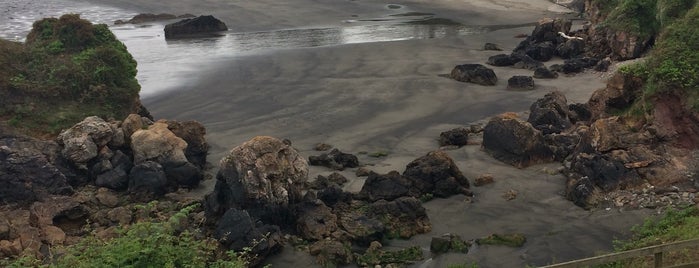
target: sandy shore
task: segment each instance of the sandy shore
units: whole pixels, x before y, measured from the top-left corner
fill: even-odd
[[[498,43],[504,50],[510,50],[521,40],[513,37],[518,34],[531,32],[532,26],[487,32],[482,34],[440,39],[412,40],[276,50],[213,62],[184,86],[143,100],[155,117],[182,120],[198,120],[207,127],[207,137],[212,146],[209,158],[214,165],[231,148],[258,135],[267,135],[290,139],[305,156],[318,153],[311,150],[314,143],[324,142],[350,153],[383,151],[389,154],[385,159],[360,155],[360,161],[376,171],[403,170],[408,162],[438,148],[436,140],[440,132],[477,121],[506,111],[526,111],[535,100],[552,90],[560,90],[573,102],[585,102],[594,90],[604,85],[600,75],[592,72],[551,80],[536,80],[538,87],[535,91],[517,92],[505,90],[507,79],[513,75],[531,75],[531,71],[508,68],[494,68],[500,80],[493,88],[463,83],[441,77],[458,64],[481,63],[496,52],[480,50],[485,42]],[[531,264],[538,265],[588,256],[611,248],[613,238],[627,235],[630,226],[639,222],[649,211],[621,212],[617,210],[589,212],[576,207],[561,196],[565,178],[543,172],[542,168],[554,169],[555,165],[539,166],[521,170],[501,164],[483,153],[477,145],[449,151],[465,175],[472,179],[483,173],[492,173],[498,181],[492,185],[475,189],[475,203],[467,203],[462,196],[425,203],[434,226],[433,232],[405,241],[394,241],[388,247],[419,245],[428,250],[430,237],[450,232],[471,240],[491,233],[520,232],[527,235],[528,243],[522,248],[480,247],[465,255],[445,255],[415,266],[440,267],[466,260],[478,262],[479,267],[520,267]],[[427,12],[468,25],[510,25],[530,23],[542,17],[555,15],[548,11],[552,3],[544,0],[409,1],[387,2],[354,0],[231,1],[225,0],[186,1],[182,0],[162,1],[91,0],[90,2],[111,5],[141,12],[212,14],[224,20],[233,31],[253,31],[301,27],[340,26],[346,19],[377,18],[389,13],[388,4],[401,4],[405,11]],[[276,267],[310,266],[313,260],[304,253],[287,250],[269,261]],[[342,173],[352,180],[345,188],[358,191],[363,181],[350,170]],[[500,196],[511,188],[520,193],[514,201],[506,201]],[[330,173],[327,169],[312,167],[311,176]]]

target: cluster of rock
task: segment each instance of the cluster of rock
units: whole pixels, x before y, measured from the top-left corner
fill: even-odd
[[[179,38],[194,37],[205,35],[209,35],[229,30],[225,23],[210,15],[206,15],[193,18],[188,18],[180,21],[165,25],[164,30],[166,40],[167,39]]]
[[[506,163],[519,167],[554,161],[562,161],[565,167],[563,172],[568,178],[566,197],[581,207],[591,207],[601,202],[601,193],[625,188],[630,189],[646,181],[658,186],[679,185],[682,191],[696,188],[687,181],[692,179],[699,166],[696,159],[689,157],[679,157],[687,154],[692,147],[678,147],[678,143],[687,143],[682,136],[677,134],[688,130],[679,125],[660,121],[657,116],[654,122],[641,122],[633,121],[628,118],[611,115],[620,109],[629,106],[639,95],[641,88],[637,79],[630,75],[618,74],[609,81],[607,88],[597,90],[587,104],[568,104],[564,96],[557,92],[551,92],[531,106],[529,117],[525,122],[512,112],[492,118],[484,128],[483,137],[483,149],[494,157]],[[669,134],[668,128],[676,131]]]
[[[319,176],[320,183],[308,184],[308,162],[291,146],[290,142],[264,136],[259,136],[233,149],[221,162],[214,191],[205,198],[207,220],[215,229],[215,236],[229,249],[240,250],[253,244],[252,252],[263,258],[281,248],[282,232],[296,234],[305,241],[310,242],[309,249],[323,263],[350,263],[355,257],[347,245],[354,245],[365,248],[373,242],[387,238],[408,237],[431,230],[431,225],[425,211],[417,197],[429,193],[444,196],[468,192],[469,183],[447,155],[439,151],[433,152],[410,163],[402,176],[395,171],[385,175],[372,173],[359,194],[344,192],[339,185],[345,181],[341,175],[333,174],[327,177]],[[306,185],[314,185],[313,189],[308,189]]]

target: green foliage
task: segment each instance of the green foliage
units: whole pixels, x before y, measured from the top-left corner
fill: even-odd
[[[376,151],[378,152],[373,152],[368,154],[368,156],[376,158],[383,157],[389,156],[388,155],[388,153],[383,151]]]
[[[426,193],[421,196],[420,196],[419,200],[424,203],[425,202],[427,202],[433,199],[434,199],[434,195],[431,193]]]
[[[647,37],[654,36],[658,32],[660,25],[656,18],[656,12],[657,0],[622,0],[617,2],[614,8],[610,8],[609,14],[602,25],[614,30],[630,32],[631,33],[641,37]]]
[[[487,237],[478,239],[475,241],[479,244],[492,245],[500,245],[512,247],[522,247],[526,241],[526,237],[522,234],[493,234]]]
[[[402,264],[411,263],[423,259],[423,255],[422,250],[418,245],[413,247],[407,248],[397,251],[385,251],[378,249],[372,250],[368,250],[365,254],[357,256],[356,261],[361,266],[369,266],[391,264]]]
[[[447,268],[478,268],[478,266],[476,263],[464,262],[465,263],[455,264],[451,264],[447,265]]]
[[[695,4],[697,0],[658,0],[657,5],[657,16],[656,18],[662,27],[669,25],[675,20],[683,17],[687,11],[691,9]]]
[[[199,238],[197,234],[187,231],[182,231],[181,223],[193,210],[196,206],[190,206],[181,210],[163,222],[147,221],[136,223],[132,225],[119,227],[117,232],[119,236],[113,239],[103,240],[93,235],[86,237],[78,244],[65,248],[65,254],[56,257],[52,264],[43,264],[39,261],[30,257],[24,257],[6,265],[10,267],[54,267],[58,268],[69,267],[198,267],[241,268],[246,267],[247,263],[243,255],[233,252],[228,252],[227,258],[216,260],[214,253],[218,245],[216,241]]]

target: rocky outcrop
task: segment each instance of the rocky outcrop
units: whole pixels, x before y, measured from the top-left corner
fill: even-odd
[[[461,82],[468,82],[482,85],[489,86],[495,85],[497,81],[497,77],[492,69],[490,69],[480,64],[464,64],[462,65],[457,65],[451,72],[450,76],[454,79]]]
[[[468,180],[461,172],[448,154],[440,150],[436,150],[409,163],[402,175],[412,181],[413,185],[420,197],[425,194],[430,193],[437,197],[448,197],[457,194],[462,194],[471,195],[469,190],[470,185]]]
[[[318,156],[309,156],[308,164],[316,166],[323,166],[337,170],[343,170],[346,168],[354,168],[359,166],[358,158],[354,155],[342,152],[337,149],[333,149],[328,153],[324,153]]]
[[[555,91],[545,95],[544,97],[536,101],[530,108],[530,113],[527,121],[535,128],[544,134],[559,133],[567,129],[572,125],[568,117],[569,112],[567,100],[563,94],[557,91]]]
[[[630,74],[617,73],[610,79],[609,79],[605,88],[597,90],[593,93],[588,102],[591,115],[591,119],[595,120],[600,118],[609,116],[615,112],[620,111],[627,108],[639,98],[642,94],[643,80]]]
[[[425,209],[419,200],[413,197],[402,197],[392,201],[379,200],[368,206],[367,216],[378,219],[386,226],[388,232],[388,237],[397,238],[409,238],[417,234],[428,233],[431,229],[431,225]]]
[[[216,33],[228,30],[228,27],[221,21],[210,15],[205,16],[201,16],[194,18],[186,19],[166,25],[164,29],[166,39],[197,36]]]
[[[483,137],[483,146],[484,150],[497,159],[503,162],[522,168],[534,164],[543,163],[553,161],[554,157],[550,149],[545,145],[543,134],[529,123],[521,120],[515,114],[504,114],[492,118],[484,128]]]
[[[206,197],[208,213],[213,216],[222,214],[232,208],[245,209],[252,213],[254,218],[262,218],[265,222],[283,224],[286,218],[279,216],[288,214],[289,205],[296,203],[301,200],[301,192],[308,176],[308,165],[306,161],[291,145],[273,137],[263,136],[258,136],[233,149],[221,160],[215,190]]]
[[[508,80],[508,84],[507,89],[510,90],[533,90],[535,87],[534,81],[532,77],[530,76],[514,76],[509,79]]]

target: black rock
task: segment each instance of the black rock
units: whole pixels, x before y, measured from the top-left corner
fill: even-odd
[[[555,48],[552,42],[544,42],[534,45],[530,46],[526,48],[525,53],[533,59],[539,61],[546,61],[550,60],[553,56],[555,51]]]
[[[543,135],[528,123],[508,115],[503,115],[492,118],[484,128],[483,137],[483,146],[484,150],[495,158],[501,161],[517,167],[526,167],[533,164],[549,162],[553,160],[553,155],[549,148],[545,145]]]
[[[491,43],[485,43],[484,48],[484,50],[497,51],[502,51],[502,50],[497,44]]]
[[[332,149],[329,153],[325,154],[325,153],[318,156],[309,156],[309,164],[317,166],[323,166],[338,170],[343,170],[346,168],[354,168],[359,166],[358,158],[354,155],[347,153],[342,152],[337,149]]]
[[[167,24],[164,29],[166,39],[171,38],[176,38],[196,36],[204,34],[209,34],[228,30],[227,26],[221,21],[210,15],[206,16],[200,16],[195,18],[185,19],[171,24]]]
[[[611,61],[607,59],[605,59],[600,61],[592,68],[596,71],[601,72],[607,72],[611,64]]]
[[[521,53],[514,53],[510,56],[518,61],[512,66],[515,68],[525,69],[530,70],[534,70],[538,68],[545,67],[545,66],[542,62],[535,60],[529,56],[525,54]]]
[[[281,249],[280,238],[280,231],[278,226],[269,225],[257,226],[252,218],[246,211],[233,208],[226,211],[218,221],[214,234],[215,238],[228,249],[238,252],[248,248],[251,253],[261,258],[269,255]]]
[[[451,78],[461,82],[469,82],[489,86],[495,85],[497,81],[497,77],[492,69],[486,67],[480,64],[464,64],[455,66],[451,73]]]
[[[495,55],[488,58],[487,64],[495,66],[511,66],[515,64],[515,63],[519,61],[519,59],[511,57],[510,55],[504,54],[497,54],[499,55]]]
[[[557,73],[552,71],[545,67],[540,67],[535,69],[533,77],[535,78],[542,79],[554,79],[558,77],[558,75]]]
[[[472,195],[468,189],[470,186],[468,179],[464,176],[448,154],[441,150],[437,150],[429,153],[409,163],[403,173],[404,177],[412,181],[412,185],[414,197],[420,197],[426,194],[432,194],[437,197],[447,197],[458,194]]]
[[[447,146],[451,145],[458,146],[462,146],[467,145],[468,141],[468,136],[470,132],[467,128],[456,128],[440,133],[439,144],[441,146]]]
[[[568,117],[569,112],[568,107],[567,100],[564,95],[557,91],[555,91],[545,95],[543,98],[539,99],[531,105],[528,121],[535,128],[541,131],[544,135],[554,133],[559,133],[568,128],[572,125]]]
[[[370,201],[385,200],[393,200],[405,196],[417,196],[419,195],[410,189],[413,187],[413,182],[402,176],[396,171],[392,171],[384,175],[381,175],[373,172],[369,175],[358,195],[359,198]]]
[[[188,161],[183,163],[166,163],[164,166],[164,170],[167,178],[170,185],[176,187],[195,188],[203,178],[203,173],[198,167]]]
[[[535,87],[534,81],[532,77],[530,76],[514,76],[509,79],[508,80],[508,87],[506,87],[510,90],[533,90]]]
[[[569,117],[571,123],[582,122],[588,121],[591,119],[592,115],[588,104],[584,103],[576,103],[574,104],[570,104],[568,108],[570,112]]]
[[[108,171],[97,176],[95,181],[95,185],[99,187],[105,187],[113,190],[120,191],[127,189],[129,182],[129,177],[127,171],[120,167],[118,168],[112,169]]]
[[[148,195],[161,196],[166,193],[167,179],[162,166],[156,162],[150,161],[146,161],[133,167],[129,174],[129,192],[134,193],[142,193]]]
[[[568,59],[572,58],[577,57],[583,53],[585,48],[585,41],[578,39],[571,39],[559,45],[556,49],[556,55],[564,59]]]

